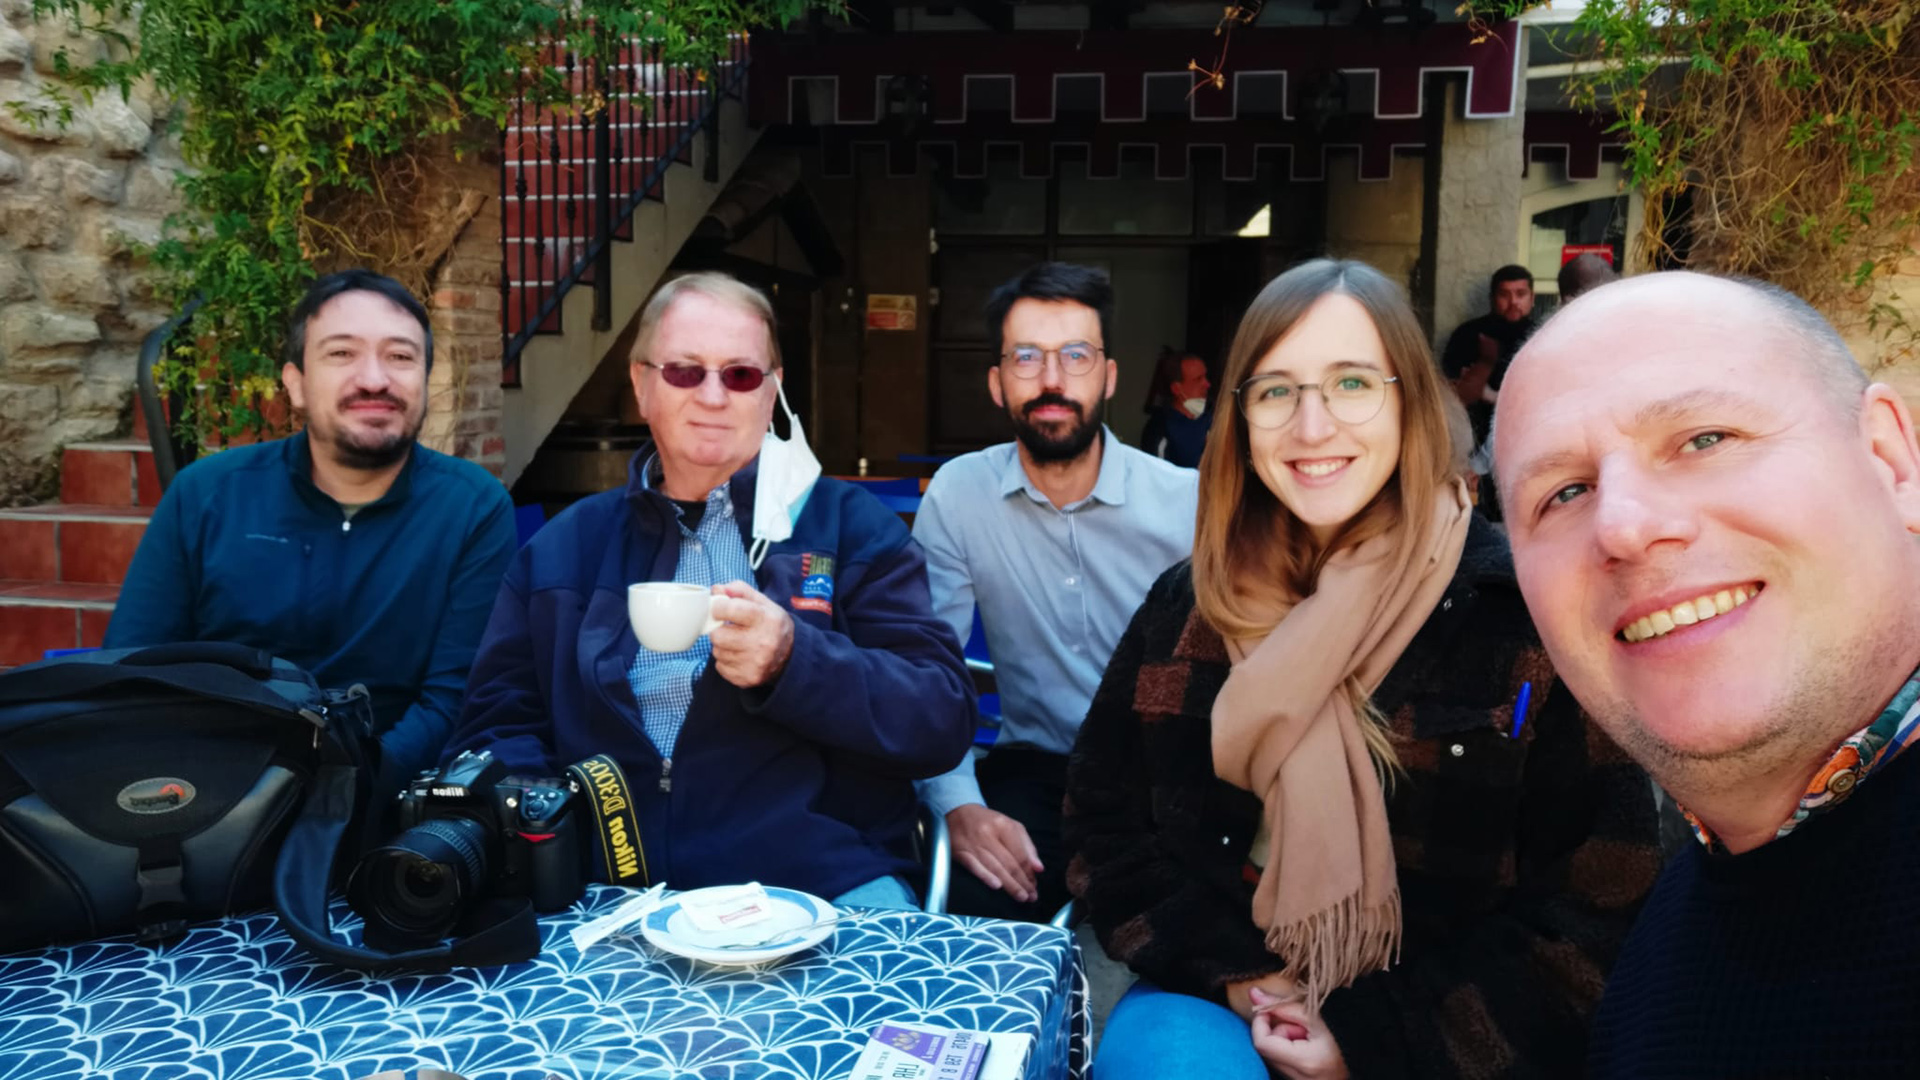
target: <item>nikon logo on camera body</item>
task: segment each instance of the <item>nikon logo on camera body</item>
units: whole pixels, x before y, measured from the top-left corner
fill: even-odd
[[[192,802],[197,793],[194,785],[183,779],[172,777],[157,777],[136,781],[122,788],[116,795],[116,803],[127,812],[144,815],[164,814],[180,809]]]
[[[611,885],[651,884],[639,830],[626,780],[617,763],[607,755],[595,755],[571,766],[568,771],[591,795],[588,803],[592,810],[600,843],[603,862]]]

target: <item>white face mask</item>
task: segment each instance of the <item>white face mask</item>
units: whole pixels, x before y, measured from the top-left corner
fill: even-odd
[[[776,391],[779,404],[791,427],[792,438],[783,441],[775,435],[771,425],[763,440],[757,470],[753,512],[751,566],[758,570],[771,544],[789,539],[822,468],[806,441],[802,426],[785,401],[783,388],[776,377]]]
[[[1190,417],[1198,418],[1205,412],[1207,405],[1207,398],[1189,398],[1182,401],[1182,406]]]

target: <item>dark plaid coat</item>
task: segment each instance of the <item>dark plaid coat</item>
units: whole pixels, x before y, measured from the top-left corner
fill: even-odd
[[[1443,600],[1375,696],[1407,774],[1392,785],[1387,801],[1405,913],[1401,962],[1331,994],[1323,1011],[1354,1077],[1579,1077],[1589,1023],[1608,970],[1661,866],[1655,810],[1648,779],[1586,717],[1556,678],[1521,600],[1504,539],[1476,516],[1461,565]],[[1117,648],[1072,753],[1064,822],[1069,884],[1109,954],[1164,988],[1221,1001],[1226,984],[1284,970],[1252,921],[1253,879],[1245,862],[1262,813],[1261,799],[1215,778],[1210,747],[1210,708],[1230,669],[1223,642],[1196,614],[1189,566],[1183,562],[1158,580]],[[1532,703],[1518,739],[1509,737],[1516,695],[1525,681],[1533,683]]]

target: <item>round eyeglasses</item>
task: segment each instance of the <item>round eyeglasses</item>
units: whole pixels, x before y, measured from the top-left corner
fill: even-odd
[[[1282,373],[1254,376],[1233,389],[1241,410],[1251,427],[1269,430],[1283,427],[1293,420],[1305,391],[1318,390],[1330,415],[1339,422],[1351,425],[1363,424],[1377,416],[1386,399],[1387,385],[1399,382],[1398,377],[1387,377],[1376,371],[1363,369],[1346,369],[1332,372],[1319,384],[1298,384]]]
[[[710,372],[718,375],[722,386],[730,392],[749,393],[759,389],[770,372],[749,364],[731,364],[718,369],[712,369],[699,364],[678,363],[658,364],[644,360],[642,365],[656,369],[668,385],[682,389],[692,389],[702,385]]]
[[[1015,345],[1002,356],[1003,363],[1009,367],[1015,376],[1024,379],[1034,379],[1041,375],[1049,359],[1056,359],[1064,373],[1073,376],[1086,375],[1096,367],[1103,349],[1084,342],[1072,342],[1055,349],[1045,349],[1032,345]]]

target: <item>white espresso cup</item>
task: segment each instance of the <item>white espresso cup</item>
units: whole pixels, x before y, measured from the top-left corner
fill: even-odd
[[[643,582],[629,585],[628,598],[630,622],[641,645],[656,652],[678,653],[691,648],[700,637],[720,627],[722,623],[711,615],[712,602],[719,598],[705,586],[667,582]]]

